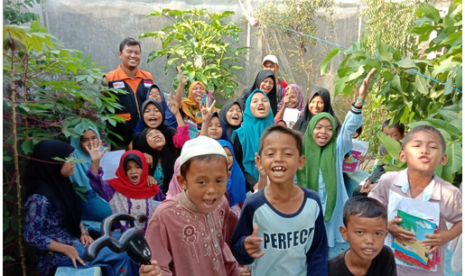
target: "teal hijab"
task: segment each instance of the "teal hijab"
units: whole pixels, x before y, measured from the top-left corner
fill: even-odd
[[[243,157],[243,164],[245,171],[254,176],[255,179],[258,180],[259,174],[255,166],[255,153],[258,153],[259,145],[259,141],[262,134],[266,128],[275,124],[274,120],[273,113],[270,106],[270,111],[267,117],[263,118],[257,118],[253,116],[250,107],[251,101],[253,97],[256,93],[262,93],[268,99],[267,95],[262,91],[256,88],[249,96],[246,101],[243,118],[243,122],[242,126],[233,132],[233,142],[236,136],[237,136],[239,140],[242,147]]]
[[[71,137],[70,143],[75,149],[72,154],[73,158],[78,159],[83,159],[84,162],[75,164],[75,170],[74,174],[70,177],[71,181],[81,186],[85,187],[87,191],[92,189],[89,182],[89,179],[86,174],[91,164],[91,159],[89,154],[85,150],[81,148],[80,143],[80,138],[86,130],[91,130],[95,132],[99,141],[101,138],[97,128],[94,126],[89,126],[85,129],[82,124],[78,124],[75,128],[76,130],[80,131],[81,135],[80,137]]]
[[[337,194],[336,154],[336,148],[337,144],[336,138],[337,132],[335,126],[335,121],[332,115],[324,111],[313,116],[304,135],[303,153],[306,157],[306,161],[305,165],[302,169],[297,171],[297,176],[298,184],[315,191],[318,193],[319,174],[321,169],[321,171],[325,186],[327,197],[325,215],[325,220],[326,222],[330,220],[336,204]],[[333,130],[333,134],[329,142],[325,146],[321,147],[313,140],[313,132],[317,123],[324,118],[328,119],[330,122]]]

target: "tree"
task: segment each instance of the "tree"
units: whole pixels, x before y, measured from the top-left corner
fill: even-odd
[[[235,13],[230,11],[223,12],[207,13],[205,9],[179,10],[165,9],[149,13],[147,17],[168,15],[175,18],[175,22],[171,25],[154,32],[141,34],[140,38],[151,37],[162,41],[162,49],[149,53],[148,63],[166,54],[168,61],[165,71],[179,65],[191,82],[198,80],[203,82],[208,90],[223,94],[228,98],[238,89],[238,83],[234,71],[243,70],[242,66],[237,65],[239,56],[247,53],[248,47],[233,47],[229,41],[233,38],[237,43],[241,29],[235,22],[224,22],[229,17]],[[179,81],[177,76],[172,86],[176,88]]]
[[[413,52],[411,56],[402,56],[401,51],[377,39],[376,54],[371,55],[366,40],[359,43],[355,43],[347,50],[334,49],[326,58],[320,67],[323,73],[331,59],[339,53],[344,54],[345,58],[338,70],[339,79],[335,82],[335,94],[342,93],[348,95],[363,79],[365,74],[373,67],[377,68],[378,76],[376,83],[372,88],[389,114],[392,115],[391,123],[400,122],[412,127],[422,124],[432,125],[442,133],[447,143],[446,153],[450,156],[448,163],[435,172],[447,181],[456,183],[461,179],[462,169],[462,53],[462,6],[460,1],[456,0],[450,5],[447,15],[441,17],[438,10],[434,7],[426,3],[422,3],[416,14],[418,19],[414,21],[415,26],[408,31],[418,36],[418,44],[428,40],[433,31],[437,32],[437,37],[431,40],[425,51],[418,49]],[[400,169],[402,165],[397,155],[399,148],[390,138],[381,135],[380,139],[386,147],[390,156],[386,157],[386,165],[393,158],[396,162],[397,166],[386,166],[386,170]],[[431,59],[427,59],[424,53],[434,52],[444,47],[446,52],[441,56]]]
[[[26,266],[22,240],[22,216],[23,194],[21,173],[32,150],[39,141],[46,139],[60,139],[65,140],[71,136],[77,137],[81,135],[74,127],[78,122],[87,125],[92,123],[104,131],[107,122],[113,125],[121,119],[114,115],[114,109],[120,106],[112,93],[101,93],[108,90],[101,85],[104,72],[89,57],[85,57],[80,51],[63,48],[61,43],[36,21],[29,26],[7,25],[3,27],[3,117],[4,127],[3,138],[4,198],[3,219],[4,247],[4,267],[14,266],[21,262],[23,275],[26,275]]]

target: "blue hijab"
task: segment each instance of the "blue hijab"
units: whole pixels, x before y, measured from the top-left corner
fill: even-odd
[[[89,126],[85,129],[82,124],[79,124],[74,128],[82,133],[80,137],[71,137],[70,143],[75,149],[72,154],[73,158],[86,160],[84,162],[75,164],[75,170],[74,174],[70,177],[71,181],[81,186],[85,187],[87,191],[92,189],[89,182],[89,179],[86,174],[91,164],[91,158],[89,154],[85,150],[81,148],[80,143],[80,139],[83,133],[88,130],[91,130],[95,132],[99,141],[101,138],[97,128],[94,126]]]
[[[255,166],[255,153],[258,153],[259,145],[259,141],[262,134],[266,128],[275,124],[272,110],[271,109],[267,117],[263,118],[257,118],[252,115],[250,108],[251,100],[255,93],[261,93],[267,97],[266,93],[256,88],[248,97],[245,105],[243,119],[243,123],[241,127],[233,132],[233,142],[235,139],[236,134],[242,147],[243,157],[243,164],[245,171],[252,175],[256,179],[258,180],[259,174]]]
[[[214,112],[213,114],[212,112],[211,118],[216,117],[219,119],[222,129],[222,134],[220,138],[217,140],[223,139],[221,140],[226,140],[228,142],[232,144],[232,143],[227,133],[226,126],[226,125],[223,119],[220,117],[218,112]]]
[[[242,171],[234,155],[234,150],[232,144],[228,141],[220,139],[216,141],[218,141],[223,147],[228,147],[231,152],[233,156],[233,164],[230,170],[231,174],[228,180],[227,186],[227,190],[230,201],[229,205],[232,206],[244,202],[246,197],[246,180]]]

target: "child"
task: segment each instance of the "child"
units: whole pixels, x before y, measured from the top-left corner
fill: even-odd
[[[85,195],[87,202],[79,198],[81,210],[82,210],[83,219],[94,221],[101,221],[112,214],[111,208],[108,203],[97,195],[90,185],[89,180],[86,174],[91,164],[91,159],[86,148],[91,142],[96,142],[101,139],[97,128],[93,126],[89,126],[84,128],[83,124],[79,124],[74,128],[82,133],[81,137],[71,137],[70,143],[75,149],[73,152],[73,158],[77,159],[83,159],[85,162],[77,163],[75,165],[75,173],[70,178],[71,182],[76,184],[86,189]]]
[[[226,152],[216,140],[203,136],[199,137],[189,141],[184,145],[180,158],[181,174],[177,176],[179,182],[184,191],[177,195],[164,201],[156,210],[149,222],[146,237],[152,252],[152,258],[157,261],[164,275],[189,275],[193,276],[218,275],[239,275],[241,271],[236,262],[224,238],[228,230],[228,223],[230,214],[227,200],[224,196],[229,175]],[[148,266],[142,269],[148,273],[152,266]]]
[[[160,186],[163,196],[167,193],[169,184],[173,176],[173,170],[176,159],[179,155],[178,150],[171,141],[166,139],[165,137],[170,135],[166,132],[167,128],[164,129],[166,134],[161,130],[153,128],[147,128],[137,136],[133,142],[133,148],[142,152],[146,158],[149,165],[149,178],[154,178],[154,182]]]
[[[170,182],[169,183],[168,192],[167,190],[166,197],[167,199],[171,198],[180,193],[183,191],[178,182],[177,177],[180,173],[180,158],[178,157],[175,162],[174,167],[174,172]]]
[[[231,174],[230,178],[228,180],[227,188],[227,192],[229,199],[230,206],[232,211],[239,217],[240,213],[240,207],[237,206],[241,205],[245,201],[246,195],[246,180],[240,167],[235,157],[233,152],[233,148],[232,144],[228,141],[219,139],[218,141],[226,152],[228,159],[228,169]]]
[[[106,149],[101,150],[101,141],[94,143],[87,147],[92,161],[91,167],[87,173],[92,187],[102,198],[108,201],[113,213],[123,212],[134,216],[143,215],[149,218],[153,212],[151,200],[159,193],[159,185],[151,185],[148,181],[148,165],[144,156],[140,151],[132,150],[125,152],[120,159],[120,164],[116,172],[116,178],[106,181],[102,179],[104,172],[100,166],[100,161]]]
[[[340,226],[340,231],[343,237],[350,245],[350,249],[333,258],[329,262],[329,276],[352,276],[356,275],[373,276],[397,276],[396,267],[393,252],[389,247],[383,245],[387,233],[387,213],[386,208],[375,199],[364,197],[352,197],[345,203],[343,216],[344,226]]]
[[[259,140],[261,135],[266,128],[274,124],[273,114],[270,109],[270,103],[266,94],[262,91],[257,89],[251,93],[247,99],[244,114],[244,121],[242,126],[233,132],[233,136],[234,154],[245,175],[247,183],[247,190],[251,191],[256,184],[259,178],[259,173],[255,166],[255,155],[258,151],[259,145]]]
[[[273,114],[277,113],[278,94],[276,84],[276,78],[274,73],[270,70],[261,70],[257,75],[255,79],[254,83],[250,88],[246,88],[241,95],[237,101],[239,102],[245,111],[246,109],[246,101],[254,91],[259,90],[265,93],[267,97]]]
[[[294,176],[297,170],[303,167],[305,163],[305,158],[302,154],[302,139],[300,134],[292,130],[281,126],[273,126],[265,130],[260,140],[259,154],[256,159],[258,167],[266,172],[271,183],[246,199],[238,224],[231,240],[232,250],[234,255],[241,265],[251,264],[251,275],[327,275],[328,271],[328,248],[321,204],[317,194],[294,183]]]
[[[94,242],[83,225],[81,219],[81,211],[77,197],[69,177],[74,173],[75,167],[74,163],[68,161],[64,162],[54,161],[55,156],[63,159],[71,157],[74,148],[68,144],[60,141],[45,140],[38,143],[35,147],[25,173],[24,185],[27,189],[27,199],[24,207],[25,213],[24,238],[27,243],[37,249],[37,259],[39,274],[44,275],[53,275],[55,269],[59,266],[73,267],[82,269],[94,266],[103,267],[108,275],[117,275],[121,274],[132,275],[137,273],[138,266],[132,262],[126,253],[117,254],[106,248],[102,249],[95,260],[86,264],[83,260],[85,247]]]
[[[209,108],[202,108],[202,113],[203,121],[201,129],[200,135],[206,136],[216,140],[222,139],[228,141],[230,141],[226,131],[225,123],[224,122],[219,115],[218,112],[210,113]]]
[[[233,131],[237,129],[241,126],[243,117],[242,111],[243,112],[242,108],[239,102],[235,101],[236,102],[229,102],[225,103],[219,113],[219,115],[223,120],[225,123],[226,131],[228,136],[231,141],[232,139],[232,135]]]
[[[365,181],[364,185],[360,186],[355,189],[353,194],[354,196],[361,195],[367,195],[375,186],[378,182],[381,176],[385,173],[384,168],[384,164],[380,164],[378,159],[371,175]],[[405,127],[402,123],[398,123],[391,126],[389,126],[391,120],[385,120],[382,125],[382,132],[387,136],[395,140],[400,143],[404,136],[405,131]],[[379,155],[386,155],[387,151],[384,146],[381,146],[379,150]]]
[[[203,121],[201,112],[201,108],[200,104],[202,100],[203,95],[207,93],[205,85],[200,81],[194,81],[189,87],[189,93],[187,99],[182,100],[182,110],[185,115],[195,124],[200,125]],[[213,112],[216,110],[213,106]]]
[[[312,190],[318,192],[322,203],[329,247],[336,249],[336,244],[345,242],[339,232],[339,227],[343,225],[342,216],[343,207],[348,198],[346,189],[343,178],[342,168],[344,155],[352,148],[352,137],[355,130],[361,126],[363,122],[363,116],[361,112],[367,92],[370,79],[374,73],[374,68],[368,74],[359,90],[356,102],[352,104],[352,106],[346,117],[339,136],[336,139],[336,124],[334,118],[329,113],[321,112],[313,116],[305,133],[304,140],[304,155],[309,157],[307,162],[303,168],[297,172],[297,183]],[[333,252],[330,251],[332,257]]]
[[[400,160],[407,163],[407,169],[396,172],[388,172],[381,177],[378,185],[370,192],[369,196],[377,199],[390,210],[396,206],[390,206],[390,193],[395,193],[401,196],[421,201],[426,201],[439,205],[439,220],[438,233],[426,235],[427,239],[421,242],[425,246],[431,246],[430,253],[439,248],[440,261],[436,272],[408,267],[399,263],[397,265],[397,273],[402,276],[431,275],[444,275],[444,261],[446,244],[462,232],[462,195],[459,189],[439,177],[434,173],[438,166],[446,164],[448,158],[445,153],[446,143],[441,133],[434,127],[423,125],[414,128],[407,134],[402,145],[402,149],[399,154]],[[415,234],[402,228],[398,225],[401,221],[400,217],[388,221],[388,231],[395,238],[410,240],[414,238]],[[454,225],[447,231],[446,222]]]
[[[275,114],[275,119],[283,119],[286,109],[297,109],[299,112],[299,114],[295,121],[290,121],[289,127],[292,128],[295,123],[300,116],[305,104],[304,102],[305,100],[302,92],[299,86],[295,84],[291,84],[286,87],[282,99],[278,105],[278,111],[276,115]]]

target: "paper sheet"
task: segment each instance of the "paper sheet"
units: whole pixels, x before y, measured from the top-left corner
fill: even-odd
[[[359,165],[360,164],[359,157],[360,156],[365,156],[367,152],[369,147],[369,143],[364,141],[353,139],[352,140],[352,148],[349,152],[348,157],[344,159],[343,164],[343,171],[346,172],[353,173]]]
[[[298,109],[292,108],[286,108],[284,111],[283,120],[289,128],[290,126],[290,122],[297,122],[298,118],[299,118],[300,112]]]
[[[120,160],[125,151],[123,150],[119,150],[115,151],[111,151],[109,152],[107,151],[100,161],[100,166],[102,167],[104,174],[102,178],[102,179],[107,180],[111,179],[116,178],[116,174],[115,176],[116,171],[119,166]]]

